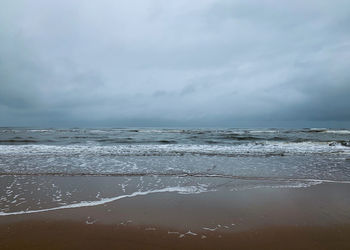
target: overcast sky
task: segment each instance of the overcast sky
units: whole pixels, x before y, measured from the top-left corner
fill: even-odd
[[[96,1],[74,0],[2,0],[0,11],[0,126],[223,126],[227,127],[244,126],[264,126],[295,123],[305,127],[311,124],[327,126],[350,124],[350,0],[295,0],[291,1],[237,0],[124,0],[100,0]]]

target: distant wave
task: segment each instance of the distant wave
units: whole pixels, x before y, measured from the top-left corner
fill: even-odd
[[[200,145],[204,144],[211,145],[215,144],[220,145],[232,145],[252,143],[277,142],[285,142],[289,143],[298,142],[328,142],[329,144],[334,142],[342,144],[344,146],[350,146],[350,130],[346,129],[311,128],[303,129],[174,129],[142,128],[132,129],[126,128],[94,129],[81,129],[77,128],[67,129],[52,129],[12,128],[0,128],[0,145],[23,145],[38,144],[45,145],[73,145],[77,144],[84,145],[89,145],[93,144],[102,145],[134,144],[154,145],[175,144]]]
[[[170,142],[156,145],[143,145],[139,144],[133,145],[94,145],[41,145],[0,145],[0,155],[14,155],[29,154],[33,155],[37,154],[41,155],[45,154],[54,156],[63,155],[77,155],[116,156],[175,156],[187,154],[197,155],[220,156],[264,156],[310,154],[350,154],[350,149],[345,143],[329,142],[272,142],[250,143],[235,145],[223,145],[209,144],[211,145],[172,144]]]
[[[40,142],[38,140],[26,139],[5,139],[1,140],[0,138],[0,143],[36,143]]]
[[[323,132],[327,133],[342,134],[350,134],[350,130],[327,130]]]
[[[310,133],[325,133],[342,134],[350,134],[350,130],[344,129],[334,130],[323,128],[313,128],[309,129],[305,129],[301,131],[303,132]]]

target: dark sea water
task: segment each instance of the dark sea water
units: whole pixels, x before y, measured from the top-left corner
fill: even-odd
[[[0,128],[0,213],[31,211],[61,207],[102,202],[112,197],[171,191],[190,193],[214,191],[224,185],[231,190],[266,187],[307,187],[325,182],[350,183],[350,130],[318,129],[177,129],[142,128],[133,129],[119,128],[97,129],[42,129],[20,128]],[[82,183],[88,182],[97,184],[89,186],[89,191],[83,190]],[[104,181],[97,181],[96,177],[105,177]],[[77,182],[67,181],[74,177]]]

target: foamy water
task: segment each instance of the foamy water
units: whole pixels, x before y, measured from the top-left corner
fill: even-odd
[[[129,194],[108,198],[103,198],[99,200],[95,201],[81,201],[77,203],[50,208],[33,210],[29,210],[14,212],[0,212],[0,216],[18,215],[44,212],[58,210],[62,209],[66,209],[82,207],[89,207],[94,206],[101,205],[115,201],[125,198],[129,198],[146,195],[154,193],[175,192],[181,194],[192,194],[204,192],[205,190],[199,187],[190,186],[188,187],[169,187],[161,189],[151,190],[142,192],[140,191]]]
[[[0,216],[15,215],[99,205],[125,198],[164,192],[175,192],[183,194],[195,194],[201,192],[213,192],[222,188],[231,191],[235,191],[258,188],[305,188],[322,183],[329,182],[350,184],[350,130],[310,129],[295,130],[267,129],[198,129],[194,130],[170,129],[35,129],[2,128],[0,134]]]

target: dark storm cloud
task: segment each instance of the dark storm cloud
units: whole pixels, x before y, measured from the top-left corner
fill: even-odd
[[[129,125],[201,125],[234,126],[240,121],[248,121],[247,125],[265,121],[350,121],[350,70],[350,3],[346,1],[239,1],[212,0],[182,1],[115,1],[107,0],[90,2],[82,1],[4,1],[0,10],[0,125],[104,125],[108,126]]]

